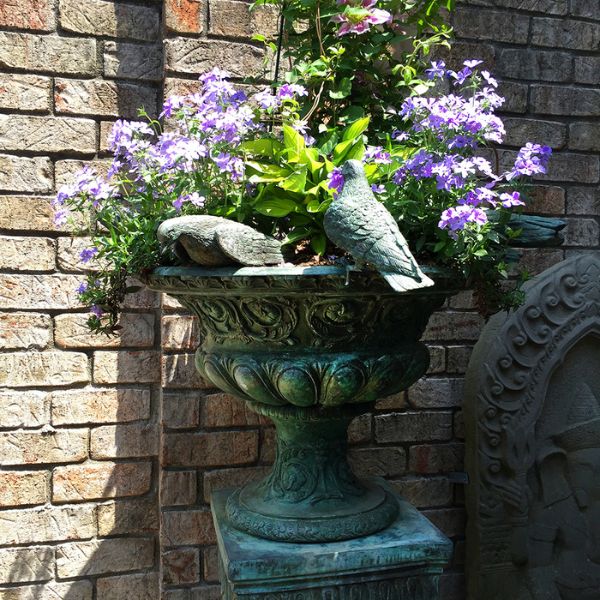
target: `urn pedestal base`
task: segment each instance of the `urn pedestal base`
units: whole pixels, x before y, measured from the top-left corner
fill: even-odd
[[[439,600],[439,577],[452,552],[452,543],[420,513],[379,480],[379,484],[398,502],[398,515],[389,527],[372,535],[344,541],[326,543],[287,543],[258,538],[234,528],[229,524],[226,514],[226,502],[234,490],[221,490],[213,493],[211,503],[218,541],[220,574],[223,600]]]

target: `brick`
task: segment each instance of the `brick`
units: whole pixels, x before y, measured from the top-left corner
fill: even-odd
[[[207,510],[185,510],[183,511],[168,511],[163,513],[163,526],[161,530],[161,535],[163,546],[169,546],[211,544],[216,542],[211,513]]]
[[[549,248],[527,248],[523,249],[519,249],[521,256],[517,268],[526,270],[529,274],[534,275],[540,273],[563,260],[563,251],[559,249]]]
[[[190,392],[168,393],[163,393],[162,412],[162,420],[165,427],[173,429],[183,429],[197,427],[200,422],[200,394],[197,392]]]
[[[227,465],[246,464],[252,463],[257,459],[258,451],[258,435],[256,431],[237,431],[233,432],[183,433],[166,434],[164,438],[163,457],[163,466],[200,467],[206,467]]]
[[[122,117],[133,119],[137,118],[139,108],[143,107],[151,115],[155,115],[157,111],[157,90],[152,87],[98,80],[86,80],[56,79],[55,84],[54,99],[56,111],[60,113]],[[96,142],[94,137],[91,142]]]
[[[596,24],[572,19],[556,19],[537,17],[532,19],[531,38],[531,44],[541,46],[587,51],[600,48],[600,24]]]
[[[600,243],[600,228],[597,220],[590,218],[571,218],[567,220],[564,246],[578,246],[597,247]]]
[[[210,500],[211,493],[216,490],[228,488],[236,488],[244,486],[250,482],[262,480],[270,471],[269,467],[248,467],[244,468],[231,468],[204,472],[203,483],[204,501],[208,504]]]
[[[447,479],[442,477],[428,478],[429,479],[409,477],[399,481],[393,482],[393,486],[406,500],[419,509],[445,506],[452,503],[452,485]]]
[[[249,38],[258,31],[268,38],[276,38],[278,30],[279,11],[277,7],[268,5],[258,6],[251,10],[249,5],[245,2],[234,0],[211,0],[210,5],[209,34],[231,37]]]
[[[158,308],[160,305],[160,298],[162,294],[152,291],[144,287],[139,281],[134,278],[127,278],[127,286],[142,287],[142,289],[136,292],[127,294],[124,299],[123,306],[126,309],[145,309]]]
[[[410,405],[415,408],[447,408],[461,406],[462,402],[464,387],[462,378],[429,378],[425,377],[416,382],[408,391],[408,400]]]
[[[0,544],[28,544],[54,541],[79,540],[93,537],[96,533],[95,507],[91,505],[81,505],[83,506],[46,507],[1,511],[0,516]]]
[[[101,463],[87,463],[80,465],[72,465],[55,468],[53,474],[53,483],[52,492],[53,502],[70,502],[103,498],[134,496],[141,495],[149,491],[151,484],[151,464],[139,462],[133,463],[123,463],[103,462]]]
[[[470,340],[475,341],[478,339],[483,323],[483,319],[480,315],[475,313],[453,312],[448,311],[446,312],[438,312],[433,314],[423,337],[423,340],[441,341],[460,340]]]
[[[75,289],[83,279],[73,275],[63,275],[57,274],[43,275],[0,274],[0,308],[17,309],[59,309],[82,308]]]
[[[475,304],[474,301],[473,290],[462,290],[448,300],[449,307],[456,309],[473,309]]]
[[[0,464],[7,465],[40,464],[79,462],[87,456],[87,430],[58,430],[58,431],[46,433],[39,431],[32,432],[28,431],[6,432],[0,433]]]
[[[452,413],[444,411],[435,412],[430,411],[383,414],[375,416],[375,433],[376,441],[381,443],[392,442],[439,441],[446,441],[452,438]]]
[[[546,85],[533,85],[531,92],[531,106],[534,111],[541,114],[562,115],[575,117],[580,116],[590,116],[595,117],[598,113],[598,107],[600,104],[600,90],[595,89],[571,87],[565,87]]]
[[[378,476],[379,477],[388,477],[402,475],[406,470],[406,451],[402,448],[385,448],[352,448],[349,452],[349,459],[353,469],[357,475],[368,477]]]
[[[442,373],[445,369],[445,348],[442,346],[428,346],[428,349],[430,357],[430,361],[429,366],[427,372],[429,374]]]
[[[75,75],[94,75],[97,67],[96,58],[96,41],[92,39],[66,37],[44,36],[25,33],[0,32],[0,68],[21,69],[30,72],[42,72]]]
[[[258,75],[261,71],[263,56],[263,51],[252,46],[238,43],[221,41],[189,38],[165,39],[165,65],[168,72],[175,72],[195,74],[209,70],[216,64],[220,65],[235,77],[246,77],[252,75]]]
[[[96,459],[115,458],[151,457],[158,455],[158,434],[156,425],[152,423],[141,422],[127,424],[109,425],[92,429],[90,442],[91,456]]]
[[[203,551],[203,572],[204,580],[208,582],[219,582],[218,563],[218,549],[215,547],[209,547]]]
[[[4,508],[25,505],[43,504],[49,500],[49,473],[45,471],[0,471],[0,507]]]
[[[57,262],[59,270],[63,272],[80,273],[86,272],[87,273],[97,270],[104,265],[94,257],[89,262],[84,262],[81,258],[81,251],[92,248],[93,244],[91,237],[78,237],[63,237],[58,239],[57,256]],[[75,180],[74,176],[71,181]]]
[[[196,79],[183,79],[172,77],[165,77],[164,82],[164,94],[165,98],[175,95],[180,95],[187,96],[199,92],[203,85]],[[177,300],[169,296],[169,308],[180,308],[181,306]]]
[[[246,403],[230,395],[224,393],[208,394],[202,397],[200,402],[201,410],[201,425],[204,427],[224,427],[254,425],[259,424],[259,416],[254,412],[249,409]]]
[[[347,439],[350,444],[367,443],[371,441],[372,437],[372,416],[369,412],[353,419],[348,427],[347,434]]]
[[[475,58],[484,61],[483,68],[494,71],[495,65],[496,49],[492,44],[488,44],[481,42],[468,42],[461,40],[455,40],[452,45],[452,48],[437,48],[434,50],[435,56],[431,57],[437,59],[442,58],[445,62],[448,69],[459,70],[464,66],[464,61]]]
[[[527,210],[537,214],[543,214],[560,215],[565,213],[565,191],[562,187],[554,186],[545,186],[537,185],[529,191],[530,197],[526,199],[527,206]]]
[[[154,346],[154,318],[153,314],[125,313],[120,316],[119,324],[122,328],[113,336],[103,336],[90,332],[87,322],[89,318],[89,314],[68,314],[60,315],[55,318],[55,344],[61,348],[101,348],[132,347],[142,348]]]
[[[67,600],[74,597],[78,600],[92,600],[92,582],[84,580],[62,583],[50,581],[42,585],[36,585],[20,586],[12,588],[3,588],[0,592],[0,598],[3,600]]]
[[[40,427],[49,421],[48,411],[49,403],[48,395],[43,392],[30,390],[20,391],[10,390],[5,392],[0,391],[0,413],[2,416],[2,427],[13,428]]]
[[[202,33],[203,29],[204,17],[205,10],[204,9],[205,3],[201,0],[166,0],[164,8],[165,12],[165,23],[168,30],[179,33]]]
[[[427,474],[460,471],[464,469],[464,444],[436,444],[434,445],[417,445],[409,447],[409,470],[414,473]]]
[[[555,153],[550,160],[547,176],[540,176],[540,179],[564,182],[587,183],[597,183],[600,179],[600,159],[597,155],[593,156],[581,154],[569,153]]]
[[[87,357],[83,354],[71,352],[15,352],[15,353],[0,355],[0,387],[15,387],[69,385],[75,383],[83,383],[89,381]]]
[[[94,363],[93,372],[94,382],[103,384],[116,383],[157,383],[160,379],[160,353],[153,351],[124,351],[99,351],[94,353]]]
[[[96,583],[97,593],[96,600],[156,600],[160,595],[159,588],[158,573],[144,573],[140,574],[124,575],[113,577],[103,577],[98,579]]]
[[[154,541],[149,539],[122,538],[65,544],[56,547],[57,573],[59,578],[64,578],[102,574],[108,574],[148,568],[152,567],[154,563]]]
[[[585,17],[598,20],[600,13],[600,0],[571,0],[571,14],[574,16]]]
[[[464,509],[460,508],[445,508],[443,509],[429,510],[422,513],[435,524],[445,534],[450,537],[460,535],[464,535],[466,517]]]
[[[538,119],[510,118],[503,119],[507,134],[504,143],[510,146],[514,146],[519,148],[532,141],[538,141],[553,148],[561,148],[566,144],[567,136],[567,126],[559,122],[545,121]]]
[[[87,0],[84,4],[77,0],[60,0],[59,6],[60,12],[60,25],[68,31],[98,36],[119,37],[149,41],[158,40],[160,24],[158,6],[146,6],[99,0]]]
[[[569,148],[576,150],[591,151],[595,152],[600,151],[600,122],[577,122],[569,125]],[[600,106],[599,113],[600,115]]]
[[[50,78],[33,75],[6,73],[0,73],[0,109],[14,111],[49,112],[50,108],[50,98],[51,82]]]
[[[196,368],[194,354],[177,354],[171,355],[163,356],[161,361],[162,365],[162,383],[163,387],[180,389],[179,388],[205,389],[213,386],[210,385],[201,378]]]
[[[15,115],[0,115],[0,150],[11,151],[53,152],[90,153],[95,153],[96,123],[88,119],[64,118]]]
[[[160,81],[162,77],[162,47],[157,45],[145,45],[108,41],[104,45],[104,76],[109,78],[130,79],[146,81]]]
[[[581,187],[570,187],[567,192],[567,211],[569,214],[588,215],[600,215],[600,190],[596,187],[591,188]]]
[[[54,4],[53,0],[4,0],[0,6],[0,27],[24,29],[44,31],[53,31],[56,27],[56,20],[54,14]]]
[[[121,389],[98,389],[62,390],[50,394],[52,425],[79,425],[105,423],[120,423],[150,418],[150,390],[132,388],[125,388]]]
[[[196,350],[200,343],[198,321],[196,317],[187,315],[167,315],[162,317],[161,322],[162,332],[161,336],[163,349],[176,351],[189,350]]]
[[[156,533],[159,527],[159,517],[156,497],[143,497],[145,498],[121,499],[98,506],[98,532],[99,536],[134,534],[138,535]]]
[[[0,314],[0,349],[44,349],[48,346],[52,338],[52,323],[51,318],[47,315],[36,313],[28,313],[17,312]]]
[[[54,549],[50,547],[33,547],[31,548],[8,548],[0,549],[0,580],[4,583],[15,583],[39,581],[46,581],[54,578]],[[36,596],[34,600],[40,600]]]
[[[453,426],[454,436],[458,439],[465,439],[465,434],[464,415],[461,409],[454,414],[453,422]]]
[[[454,14],[454,26],[458,37],[479,40],[492,40],[512,43],[523,44],[527,43],[530,17],[513,12],[485,10],[477,8],[458,7]]]
[[[177,585],[189,584],[198,582],[200,578],[200,558],[198,549],[186,548],[172,550],[162,553],[162,566],[163,580],[164,584]]]
[[[221,596],[221,589],[220,585],[203,585],[191,589],[191,596],[190,600],[220,600]]]
[[[17,192],[42,193],[50,192],[52,188],[52,164],[49,158],[42,157],[26,158],[0,154],[0,191]]]
[[[377,401],[376,408],[378,410],[385,411],[396,410],[400,410],[406,408],[406,403],[407,401],[406,394],[404,391],[388,396]]]
[[[503,112],[512,113],[517,113],[521,114],[527,112],[528,108],[528,85],[521,83],[500,81],[498,88],[498,93],[505,98],[505,102],[502,107]]]
[[[574,77],[576,82],[595,85],[600,84],[600,57],[596,56],[576,56],[574,59]]]
[[[196,503],[197,493],[197,476],[196,471],[163,471],[161,472],[160,493],[160,502],[162,506],[175,506],[190,505]]]
[[[100,124],[99,149],[100,152],[105,153],[110,151],[109,147],[108,138],[111,131],[114,125],[114,121],[102,121]]]
[[[450,346],[447,348],[448,356],[448,360],[447,369],[448,373],[458,373],[465,374],[473,348],[470,346]]]
[[[55,267],[55,248],[54,241],[50,238],[34,237],[0,236],[0,269],[7,269],[23,271],[52,271]]]
[[[568,11],[568,0],[502,0],[501,4],[497,2],[492,2],[492,5],[496,4],[506,9],[513,9],[557,15],[566,15]]]
[[[65,232],[69,230],[68,225],[62,228],[58,227],[54,224],[54,211],[51,206],[51,198],[24,196],[0,196],[0,228],[10,231],[41,231],[46,232],[59,230]],[[0,169],[0,180],[2,177],[2,173]],[[50,179],[47,186],[51,185]],[[48,164],[51,169],[51,163]]]
[[[535,50],[530,48],[524,49],[516,49],[512,48],[501,50],[497,59],[495,71],[499,77],[509,77],[517,79],[562,82],[570,81],[573,75],[573,59],[571,55],[564,52]]]
[[[106,177],[112,162],[111,160],[102,159],[84,160],[78,159],[76,160],[70,159],[68,160],[57,160],[55,163],[55,178],[56,188],[59,189],[64,185],[72,184],[80,171],[87,167],[93,170],[99,177]]]

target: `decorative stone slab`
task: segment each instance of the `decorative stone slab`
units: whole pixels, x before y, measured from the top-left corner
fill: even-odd
[[[467,374],[465,408],[467,439],[467,469],[471,480],[467,490],[468,525],[467,532],[467,572],[469,600],[600,600],[600,252],[577,256],[556,265],[529,282],[525,302],[515,313],[495,315],[487,324],[473,354]]]
[[[230,527],[225,516],[225,504],[233,490],[221,490],[212,494],[212,510],[217,534],[223,600],[437,600],[439,579],[443,567],[450,559],[453,544],[444,535],[413,507],[391,491],[382,481],[378,480],[397,500],[400,514],[390,527],[376,534],[346,541],[323,544],[284,543],[257,538]]]

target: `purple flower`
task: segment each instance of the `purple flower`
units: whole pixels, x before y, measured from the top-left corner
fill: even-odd
[[[370,146],[366,148],[363,160],[365,162],[373,162],[377,164],[391,164],[392,161],[390,153],[386,152],[381,146]]]
[[[487,84],[494,88],[498,88],[498,83],[496,79],[491,76],[490,72],[486,70],[482,70],[481,73],[482,77],[483,77]]]
[[[329,179],[328,188],[334,190],[334,197],[336,197],[340,192],[344,184],[344,178],[341,169],[336,167],[331,171],[329,175]]]
[[[451,234],[463,229],[469,225],[481,226],[488,222],[487,216],[484,210],[472,206],[468,204],[463,204],[449,208],[442,212],[438,226],[441,229],[446,229],[450,230]]]
[[[467,65],[463,69],[458,72],[450,71],[448,72],[450,77],[456,80],[454,85],[459,85],[464,83],[473,73],[471,69]]]
[[[467,193],[466,197],[460,200],[459,199],[459,204],[467,204],[471,206],[478,206],[484,202],[493,206],[497,206],[497,193],[486,187],[479,187]]]
[[[173,95],[166,99],[163,104],[163,108],[160,114],[160,118],[170,118],[176,111],[184,106],[185,102],[185,97],[177,95]]]
[[[482,60],[474,59],[468,59],[470,60],[465,60],[463,63],[464,66],[470,69],[472,69],[482,64],[483,62]]]
[[[396,141],[401,142],[405,141],[409,139],[409,135],[407,132],[401,131],[394,131],[392,134],[392,138]]]
[[[428,79],[441,78],[445,77],[446,72],[445,68],[446,66],[444,60],[438,61],[432,61],[430,68],[425,70],[426,75],[427,74]]]
[[[257,93],[252,96],[253,100],[258,103],[260,107],[264,109],[279,108],[281,105],[281,98],[272,94],[270,88],[266,88],[262,91]]]
[[[76,288],[76,292],[81,295],[82,294],[86,292],[88,288],[88,284],[87,282],[83,282],[79,284],[80,285]]]
[[[277,89],[277,96],[282,99],[292,99],[296,96],[304,96],[309,95],[305,87],[301,85],[285,83]]]
[[[499,196],[503,207],[507,208],[511,208],[515,206],[523,206],[526,204],[520,198],[520,194],[518,191],[514,191],[511,193],[503,193]]]
[[[96,305],[92,305],[90,308],[90,312],[98,318],[101,318],[104,313],[100,306]]]
[[[67,223],[68,219],[68,211],[64,210],[56,210],[54,214],[54,220],[53,218],[54,223],[57,227],[61,227],[65,225]]]
[[[515,161],[514,167],[510,172],[506,174],[506,179],[509,180],[519,176],[525,175],[546,174],[548,162],[552,152],[551,147],[531,143],[527,143],[519,152]]]
[[[90,248],[87,248],[81,251],[80,256],[80,258],[83,263],[87,263],[88,262],[98,253],[98,249],[94,247]]]
[[[195,206],[200,208],[204,206],[205,201],[205,197],[200,195],[196,192],[192,192],[194,193],[184,195],[179,197],[174,201],[173,200],[173,205],[178,211],[182,209],[183,204],[188,202]]]
[[[407,175],[407,170],[403,167],[401,167],[394,173],[393,180],[397,185],[401,185],[405,180]]]
[[[385,192],[385,186],[382,184],[372,184],[371,187],[372,191],[377,194],[381,194],[381,193]]]

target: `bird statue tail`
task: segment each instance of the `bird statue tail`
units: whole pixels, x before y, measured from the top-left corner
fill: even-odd
[[[393,289],[398,292],[402,292],[433,286],[435,282],[432,280],[419,270],[418,271],[418,278],[398,273],[385,272],[381,272],[381,274]]]

